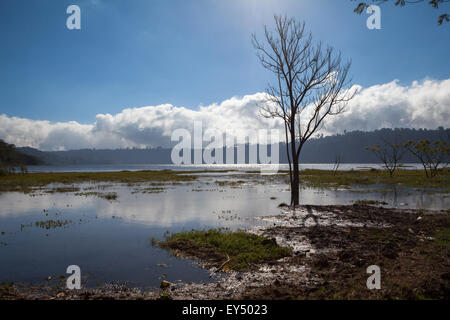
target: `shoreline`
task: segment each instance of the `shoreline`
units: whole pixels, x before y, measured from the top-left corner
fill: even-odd
[[[12,286],[8,288],[0,287],[0,299],[134,299],[180,299],[184,300],[245,299],[440,299],[449,299],[450,259],[449,240],[450,216],[447,211],[431,211],[408,209],[394,209],[363,205],[348,205],[344,206],[301,206],[293,210],[285,208],[281,215],[259,218],[268,222],[267,226],[251,228],[247,232],[275,240],[278,245],[292,247],[293,255],[277,260],[257,264],[247,271],[242,272],[230,270],[222,272],[219,280],[211,283],[167,283],[163,290],[146,291],[118,286],[70,291],[56,288],[35,287],[23,288]],[[381,290],[367,290],[366,285],[366,267],[374,264],[380,266],[383,280]],[[220,266],[217,261],[207,260],[204,255],[197,263],[214,275]],[[197,258],[179,251],[176,256],[190,258]]]
[[[47,172],[17,173],[0,176],[0,192],[15,191],[29,192],[32,188],[41,188],[53,184],[71,185],[88,182],[93,183],[108,182],[128,184],[166,182],[164,183],[191,182],[207,174],[228,173],[228,177],[243,177],[242,172],[246,173],[246,178],[257,178],[259,182],[275,180],[288,183],[288,171],[282,170],[272,175],[261,175],[259,171],[250,170],[240,171],[224,169],[226,170],[193,170],[183,171],[161,170],[122,171],[86,172]],[[349,188],[353,186],[364,186],[381,184],[393,186],[400,186],[420,188],[428,187],[442,189],[445,193],[450,193],[450,168],[440,170],[438,175],[432,178],[425,177],[424,170],[397,170],[392,178],[385,170],[370,169],[339,171],[315,169],[305,169],[300,171],[300,186],[324,188]]]

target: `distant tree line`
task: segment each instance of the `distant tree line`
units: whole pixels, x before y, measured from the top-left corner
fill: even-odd
[[[13,144],[9,144],[0,139],[0,176],[15,173],[26,173],[27,171],[26,166],[31,165],[36,165],[42,163],[38,158],[21,152],[17,150]]]
[[[339,163],[380,163],[380,159],[370,150],[365,147],[380,145],[387,139],[392,142],[394,138],[403,144],[411,140],[415,142],[427,139],[431,142],[436,141],[450,141],[450,129],[439,128],[434,130],[420,129],[382,129],[370,132],[358,131],[347,132],[331,136],[312,138],[305,143],[299,163],[329,163],[334,164],[339,157]],[[121,149],[87,149],[63,151],[41,151],[27,147],[16,149],[22,153],[31,156],[34,161],[22,162],[26,164],[36,164],[36,158],[49,165],[91,165],[114,164],[171,164],[171,149],[163,147],[142,149],[135,148]],[[421,161],[408,151],[401,159],[401,163],[417,163]],[[287,163],[286,148],[285,143],[280,143],[280,163]]]
[[[450,161],[450,144],[448,132],[441,130],[435,140],[431,140],[428,138],[416,140],[406,140],[401,136],[401,132],[393,130],[381,137],[381,143],[371,146],[365,147],[372,152],[384,166],[391,178],[396,170],[403,165],[402,160],[408,153],[416,159],[418,163],[422,164],[426,176],[431,178],[437,175],[439,171],[447,167]]]
[[[18,151],[13,144],[9,144],[0,139],[0,166],[5,167],[13,166],[28,165],[35,165],[40,163],[40,160],[37,158],[28,154]]]

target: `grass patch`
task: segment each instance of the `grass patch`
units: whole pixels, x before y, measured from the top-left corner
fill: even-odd
[[[67,225],[72,223],[72,221],[68,220],[47,220],[45,221],[37,221],[35,222],[35,226],[41,228],[49,230],[50,229],[54,229],[64,227]]]
[[[157,193],[161,193],[165,191],[166,190],[162,187],[146,187],[144,188],[136,188],[132,193],[132,194],[141,193],[146,194]]]
[[[151,171],[140,171],[100,172],[74,172],[52,173],[31,173],[23,175],[9,175],[0,177],[0,191],[18,191],[29,192],[31,187],[41,187],[53,183],[70,184],[88,182],[105,182],[126,183],[131,184],[145,182],[170,182],[191,181],[197,179],[196,171],[173,171],[169,170]]]
[[[216,185],[221,186],[236,186],[244,184],[247,181],[241,180],[223,180],[225,181],[216,180],[215,183]]]
[[[110,201],[117,200],[118,196],[116,192],[103,193],[101,192],[82,192],[74,194],[77,196],[87,196],[85,197],[92,196],[96,196],[103,199],[110,200]]]
[[[68,187],[58,187],[51,189],[50,189],[45,192],[50,193],[65,193],[76,192],[80,191],[80,188],[78,187],[70,186]]]
[[[164,242],[159,242],[158,246],[169,249],[178,250],[201,259],[205,259],[216,264],[222,262],[221,266],[223,270],[231,269],[240,271],[248,269],[251,265],[268,261],[276,260],[291,255],[291,249],[278,246],[275,241],[256,235],[241,231],[229,231],[220,229],[200,230],[194,230],[187,232],[183,232],[166,235]]]
[[[352,185],[372,185],[376,184],[395,185],[399,185],[411,187],[436,187],[444,190],[450,188],[450,170],[441,170],[437,176],[432,178],[427,178],[423,170],[397,170],[391,178],[386,171],[376,170],[359,170],[339,171],[334,174],[332,170],[319,170],[307,169],[300,172],[300,184],[311,187],[320,187],[325,188],[336,187],[348,187]]]

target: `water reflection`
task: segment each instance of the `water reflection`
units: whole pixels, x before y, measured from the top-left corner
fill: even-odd
[[[233,186],[215,183],[216,177],[207,177],[191,184],[171,185],[150,193],[141,192],[147,186],[110,185],[105,192],[117,192],[117,200],[107,200],[94,195],[86,196],[79,195],[75,192],[63,193],[48,193],[44,191],[31,194],[8,192],[0,194],[0,281],[12,281],[41,283],[49,276],[63,275],[68,265],[78,264],[82,269],[87,286],[96,286],[97,282],[132,281],[132,285],[142,287],[157,287],[164,276],[170,281],[211,281],[207,272],[195,266],[192,261],[175,259],[166,251],[154,247],[149,243],[152,237],[161,238],[166,231],[173,232],[195,228],[226,227],[233,228],[248,227],[256,222],[250,217],[279,214],[278,203],[289,201],[289,190],[285,184],[275,183],[258,184],[247,182]],[[301,190],[301,203],[329,205],[336,204],[350,204],[359,199],[386,201],[388,206],[433,209],[447,209],[450,205],[447,197],[435,194],[432,190],[418,191],[411,188],[380,186],[354,188],[350,190],[326,190],[307,188]],[[81,184],[80,190],[92,188],[90,184]],[[166,263],[169,267],[162,267],[157,265]],[[58,221],[71,221],[65,225]]]

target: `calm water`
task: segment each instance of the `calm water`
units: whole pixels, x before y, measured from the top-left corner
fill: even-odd
[[[190,170],[196,171],[209,170],[237,170],[241,171],[250,170],[258,170],[265,165],[251,164],[209,165],[183,165],[161,164],[150,164],[146,165],[78,165],[56,166],[28,166],[28,172],[94,172],[117,171],[122,171],[126,170],[130,171],[149,170],[173,170],[177,171]],[[346,170],[366,168],[374,168],[378,169],[382,167],[381,164],[368,164],[346,163],[339,166],[339,170]],[[316,169],[329,170],[333,169],[334,164],[300,164],[300,169]],[[421,164],[407,164],[404,169],[422,169]],[[288,170],[288,164],[279,164],[279,170]]]
[[[80,192],[117,192],[118,198],[113,202],[93,195],[89,196],[78,195],[74,192],[64,193],[49,193],[44,190],[29,194],[6,192],[0,195],[0,280],[40,284],[49,276],[54,277],[65,274],[66,267],[73,264],[80,265],[85,286],[95,287],[97,283],[130,281],[130,285],[143,288],[158,287],[164,273],[168,281],[211,281],[207,272],[199,268],[189,260],[175,259],[167,251],[152,247],[151,237],[162,239],[166,231],[173,232],[195,228],[225,227],[236,228],[249,226],[255,223],[254,216],[279,214],[278,203],[290,201],[287,185],[275,181],[259,185],[250,181],[236,187],[217,184],[216,180],[225,181],[231,177],[214,175],[208,175],[193,183],[165,186],[162,193],[141,193],[147,185],[132,186],[103,184],[103,186],[84,184],[78,185]],[[379,186],[378,192],[362,188],[354,190],[324,190],[308,188],[301,191],[301,202],[305,204],[349,204],[358,199],[382,200],[388,202],[390,206],[436,209],[446,209],[450,206],[449,198],[427,192],[421,192],[406,188],[398,188],[391,191],[385,186]],[[47,229],[37,226],[35,222],[56,221],[70,221],[65,225],[57,225]],[[157,264],[168,264],[166,268]]]

